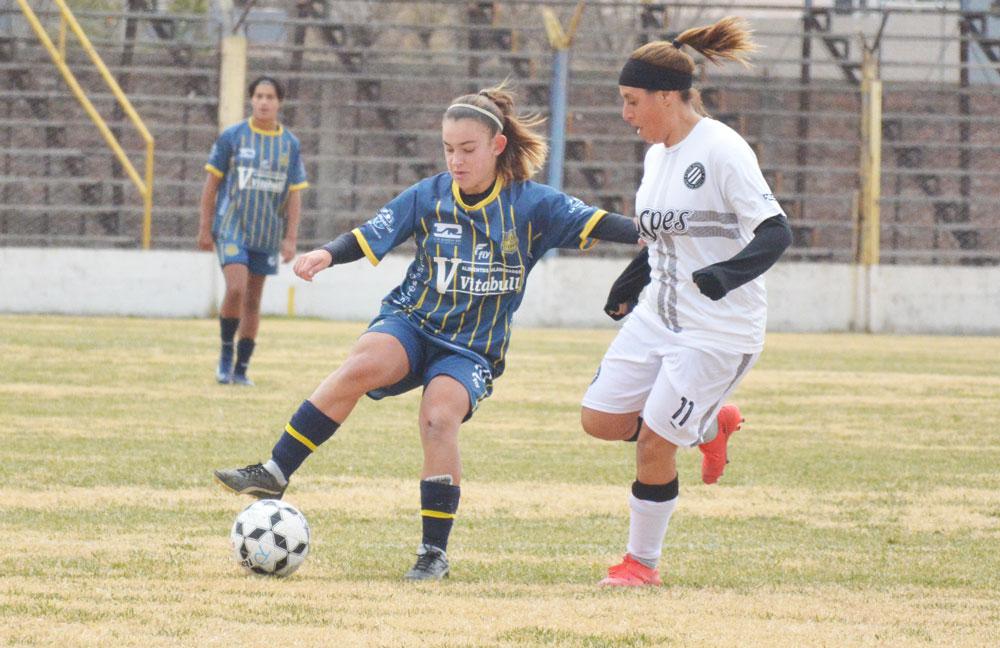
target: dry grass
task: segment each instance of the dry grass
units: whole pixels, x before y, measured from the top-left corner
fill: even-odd
[[[450,582],[413,585],[399,582],[418,538],[416,396],[362,404],[342,431],[298,473],[287,497],[307,514],[315,532],[312,553],[301,571],[286,581],[246,577],[228,558],[227,528],[245,501],[225,494],[209,482],[209,469],[262,458],[298,402],[344,356],[361,325],[281,320],[265,320],[254,365],[255,390],[217,387],[210,379],[216,331],[214,322],[0,316],[0,497],[7,550],[0,559],[0,645],[7,646],[623,646],[990,646],[1000,644],[1000,431],[1000,339],[771,335],[766,353],[737,395],[749,422],[733,442],[733,463],[719,487],[699,484],[697,452],[681,455],[682,496],[664,548],[665,588],[641,591],[601,591],[592,585],[622,551],[627,528],[626,488],[632,477],[631,446],[587,440],[577,428],[578,400],[612,334],[606,331],[517,331],[507,374],[462,435],[466,469],[462,504],[450,551],[454,570]]]

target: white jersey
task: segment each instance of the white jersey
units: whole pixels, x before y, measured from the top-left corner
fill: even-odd
[[[702,117],[685,139],[670,148],[658,143],[646,153],[643,178],[636,195],[636,212],[641,236],[648,242],[651,280],[632,316],[657,323],[678,344],[695,347],[707,346],[740,353],[758,353],[763,347],[766,318],[766,290],[763,275],[733,290],[717,302],[702,295],[692,278],[693,271],[733,257],[751,241],[755,229],[765,220],[783,212],[762,175],[754,152],[738,133],[717,120]]]

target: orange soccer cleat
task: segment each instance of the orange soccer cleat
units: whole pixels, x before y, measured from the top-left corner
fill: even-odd
[[[630,554],[626,554],[621,563],[608,568],[608,576],[598,583],[601,586],[631,587],[644,586],[657,586],[662,585],[658,570],[650,568],[635,560]]]
[[[729,438],[740,428],[744,420],[737,406],[733,405],[724,405],[720,410],[717,417],[718,427],[718,432],[714,440],[698,446],[703,455],[702,466],[702,479],[705,484],[715,484],[723,473],[728,462],[727,455],[727,446]]]

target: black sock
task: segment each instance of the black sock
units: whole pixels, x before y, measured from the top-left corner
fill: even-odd
[[[423,529],[422,543],[440,548],[442,551],[446,551],[449,537],[452,528],[460,497],[460,486],[433,481],[422,480],[420,484],[422,525]]]
[[[241,338],[237,343],[237,349],[236,364],[234,370],[235,375],[245,376],[249,362],[254,350],[255,344],[255,340],[247,338]]]
[[[679,478],[675,477],[676,478],[667,484],[657,485],[652,485],[643,483],[637,480],[632,483],[632,495],[638,499],[654,502],[665,502],[673,499],[677,497],[679,492]]]
[[[272,458],[281,470],[287,480],[316,448],[331,437],[339,427],[339,423],[332,420],[307,400],[302,403],[285,428],[284,432],[272,450]]]
[[[221,351],[220,355],[221,363],[227,372],[232,365],[234,352],[234,337],[239,325],[239,318],[230,318],[220,317],[219,320],[220,325]]]

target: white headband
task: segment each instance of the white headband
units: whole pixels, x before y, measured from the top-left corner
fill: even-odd
[[[503,124],[499,118],[492,112],[474,105],[465,103],[457,103],[450,105],[446,112],[450,111],[453,108],[464,108],[473,110],[487,116],[495,122],[502,133],[503,129]]]

